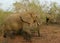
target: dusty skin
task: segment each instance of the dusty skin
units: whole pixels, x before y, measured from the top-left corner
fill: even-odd
[[[60,25],[52,24],[54,25],[48,24],[50,25],[41,25],[40,28],[41,37],[34,37],[32,38],[32,42],[26,42],[26,40],[22,39],[24,38],[20,36],[16,36],[15,39],[12,39],[8,38],[4,39],[3,37],[0,37],[0,43],[60,43]]]

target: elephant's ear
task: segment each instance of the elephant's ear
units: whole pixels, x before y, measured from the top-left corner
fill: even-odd
[[[33,21],[33,20],[29,14],[22,14],[20,18],[22,18],[22,20],[28,23],[32,23]]]

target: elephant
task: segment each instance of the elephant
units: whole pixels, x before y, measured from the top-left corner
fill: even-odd
[[[4,21],[0,27],[2,29],[2,33],[4,34],[2,34],[4,38],[8,37],[13,38],[17,35],[20,35],[24,37],[24,39],[25,39],[28,40],[26,39],[31,40],[32,36],[31,38],[32,34],[31,30],[34,30],[35,26],[37,29],[38,24],[36,20],[35,21],[34,17],[32,17],[30,13],[23,13],[17,14],[19,13],[15,13],[13,14],[12,14],[5,18]],[[37,31],[39,35],[40,36],[39,30]]]

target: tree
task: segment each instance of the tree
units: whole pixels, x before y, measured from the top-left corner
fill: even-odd
[[[34,29],[32,29],[36,31],[36,29],[38,30],[38,31],[40,30],[34,27],[36,27],[36,24],[38,28],[40,26],[44,20],[42,19],[44,19],[43,15],[44,16],[41,5],[40,6],[39,0],[30,0],[32,1],[26,0],[22,0],[22,2],[17,2],[12,5],[16,8],[15,9],[16,13],[19,12],[19,14],[24,13],[29,14],[34,21],[32,22],[34,23],[31,23],[32,28],[34,28]],[[26,16],[25,14],[24,18]],[[27,19],[27,18],[26,17],[26,19]],[[42,20],[43,20],[43,21],[42,21]]]
[[[56,2],[53,2],[48,5],[46,2],[43,6],[42,5],[44,13],[46,17],[47,18],[49,18],[49,21],[54,22],[56,22],[56,19],[58,15],[58,6]],[[47,20],[47,19],[46,19],[46,20]]]
[[[48,13],[50,13],[50,17],[51,16],[50,18],[52,19],[52,21],[56,22],[56,20],[58,13],[57,14],[58,10],[58,7],[56,2],[52,2],[54,3],[51,3],[51,7]]]

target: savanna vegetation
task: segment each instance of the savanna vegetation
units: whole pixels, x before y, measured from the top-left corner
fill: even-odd
[[[32,37],[34,37],[36,35],[36,36],[40,36],[40,28],[43,25],[44,26],[46,24],[46,25],[49,25],[50,24],[52,25],[52,24],[60,25],[60,6],[56,2],[52,2],[50,4],[48,4],[45,2],[45,4],[42,4],[39,2],[39,0],[22,0],[18,2],[17,0],[15,3],[13,3],[13,9],[11,11],[4,11],[4,10],[0,9],[0,36],[3,35],[4,38],[6,38],[6,37],[11,37],[11,38],[14,38],[16,35],[22,35],[24,37],[24,39],[28,40],[28,41],[31,40]],[[35,33],[37,33],[35,34]],[[38,35],[37,35],[38,34]]]

